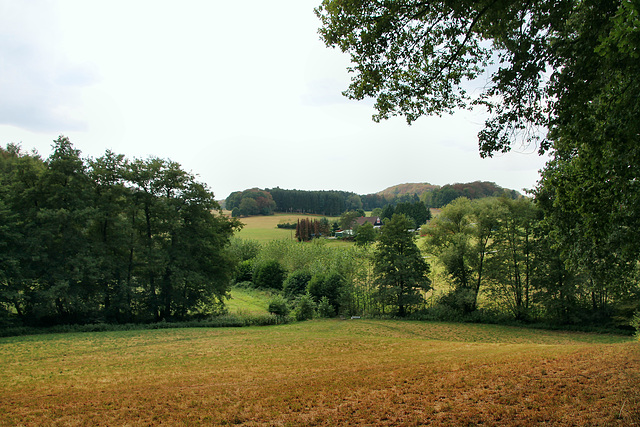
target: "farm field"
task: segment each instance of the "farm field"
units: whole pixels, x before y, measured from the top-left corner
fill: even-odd
[[[259,216],[243,217],[239,219],[244,225],[243,229],[236,233],[236,237],[248,240],[254,240],[264,242],[272,240],[279,240],[288,239],[295,240],[295,230],[289,229],[278,229],[277,224],[285,222],[292,223],[296,223],[298,219],[306,218],[319,219],[323,217],[316,215],[294,214],[288,214],[278,213],[270,216]],[[347,244],[349,243],[331,240],[331,244],[337,245],[342,244]],[[331,222],[337,218],[327,217]]]
[[[5,425],[333,425],[570,425],[640,425],[640,344],[626,337],[534,330],[500,326],[359,319],[355,320],[320,320],[269,327],[213,329],[175,329],[29,336],[0,339],[0,424]]]

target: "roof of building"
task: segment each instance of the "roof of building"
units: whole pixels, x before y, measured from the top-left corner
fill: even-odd
[[[368,222],[375,226],[379,226],[383,225],[379,217],[358,217],[360,218],[356,218],[356,223],[360,226]]]

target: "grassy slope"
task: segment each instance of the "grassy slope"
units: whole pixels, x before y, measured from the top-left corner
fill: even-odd
[[[541,331],[499,326],[364,320],[356,321],[325,320],[263,328],[158,330],[34,336],[0,339],[0,424],[11,425],[124,425],[244,424],[249,425],[412,425],[429,423],[433,425],[529,425],[543,423],[550,425],[637,425],[640,421],[640,363],[639,344],[617,336]]]
[[[271,297],[271,293],[255,289],[248,289],[235,287],[231,289],[231,299],[227,300],[225,303],[230,313],[234,314],[241,313],[268,313],[268,302]]]

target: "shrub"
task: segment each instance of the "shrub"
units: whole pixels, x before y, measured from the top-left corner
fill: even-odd
[[[283,292],[287,298],[293,298],[299,295],[304,294],[308,284],[312,277],[310,273],[303,270],[292,272],[283,283]]]
[[[277,316],[281,316],[283,317],[288,315],[290,310],[285,299],[282,296],[278,295],[273,298],[269,301],[268,309],[269,313],[273,314]]]
[[[319,274],[312,277],[307,286],[308,293],[313,297],[314,301],[321,302],[319,301],[325,296],[336,312],[339,308],[339,301],[341,292],[345,285],[345,280],[340,274],[334,273],[329,275]]]
[[[252,260],[245,260],[238,264],[236,271],[235,278],[235,283],[246,282],[251,282],[253,277],[253,272],[254,264]]]
[[[334,308],[327,297],[323,296],[320,301],[317,308],[318,316],[324,318],[330,318],[335,316],[335,312]]]
[[[272,260],[257,266],[254,271],[253,278],[253,282],[256,287],[266,289],[274,289],[278,290],[282,289],[284,279],[286,275],[286,271],[285,270],[278,261]]]
[[[313,318],[315,314],[315,304],[311,296],[312,295],[307,294],[300,296],[296,302],[296,307],[294,313],[295,319],[299,321],[308,320]]]

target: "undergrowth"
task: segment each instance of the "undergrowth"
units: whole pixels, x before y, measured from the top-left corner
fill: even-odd
[[[233,327],[264,326],[288,323],[288,318],[266,313],[262,314],[248,313],[240,313],[236,314],[228,314],[204,320],[195,320],[175,322],[170,322],[164,321],[152,323],[138,323],[116,324],[102,323],[57,325],[49,327],[41,327],[19,326],[7,327],[0,329],[0,337],[20,336],[50,333],[66,333],[89,332],[144,330],[178,328],[216,328]]]

